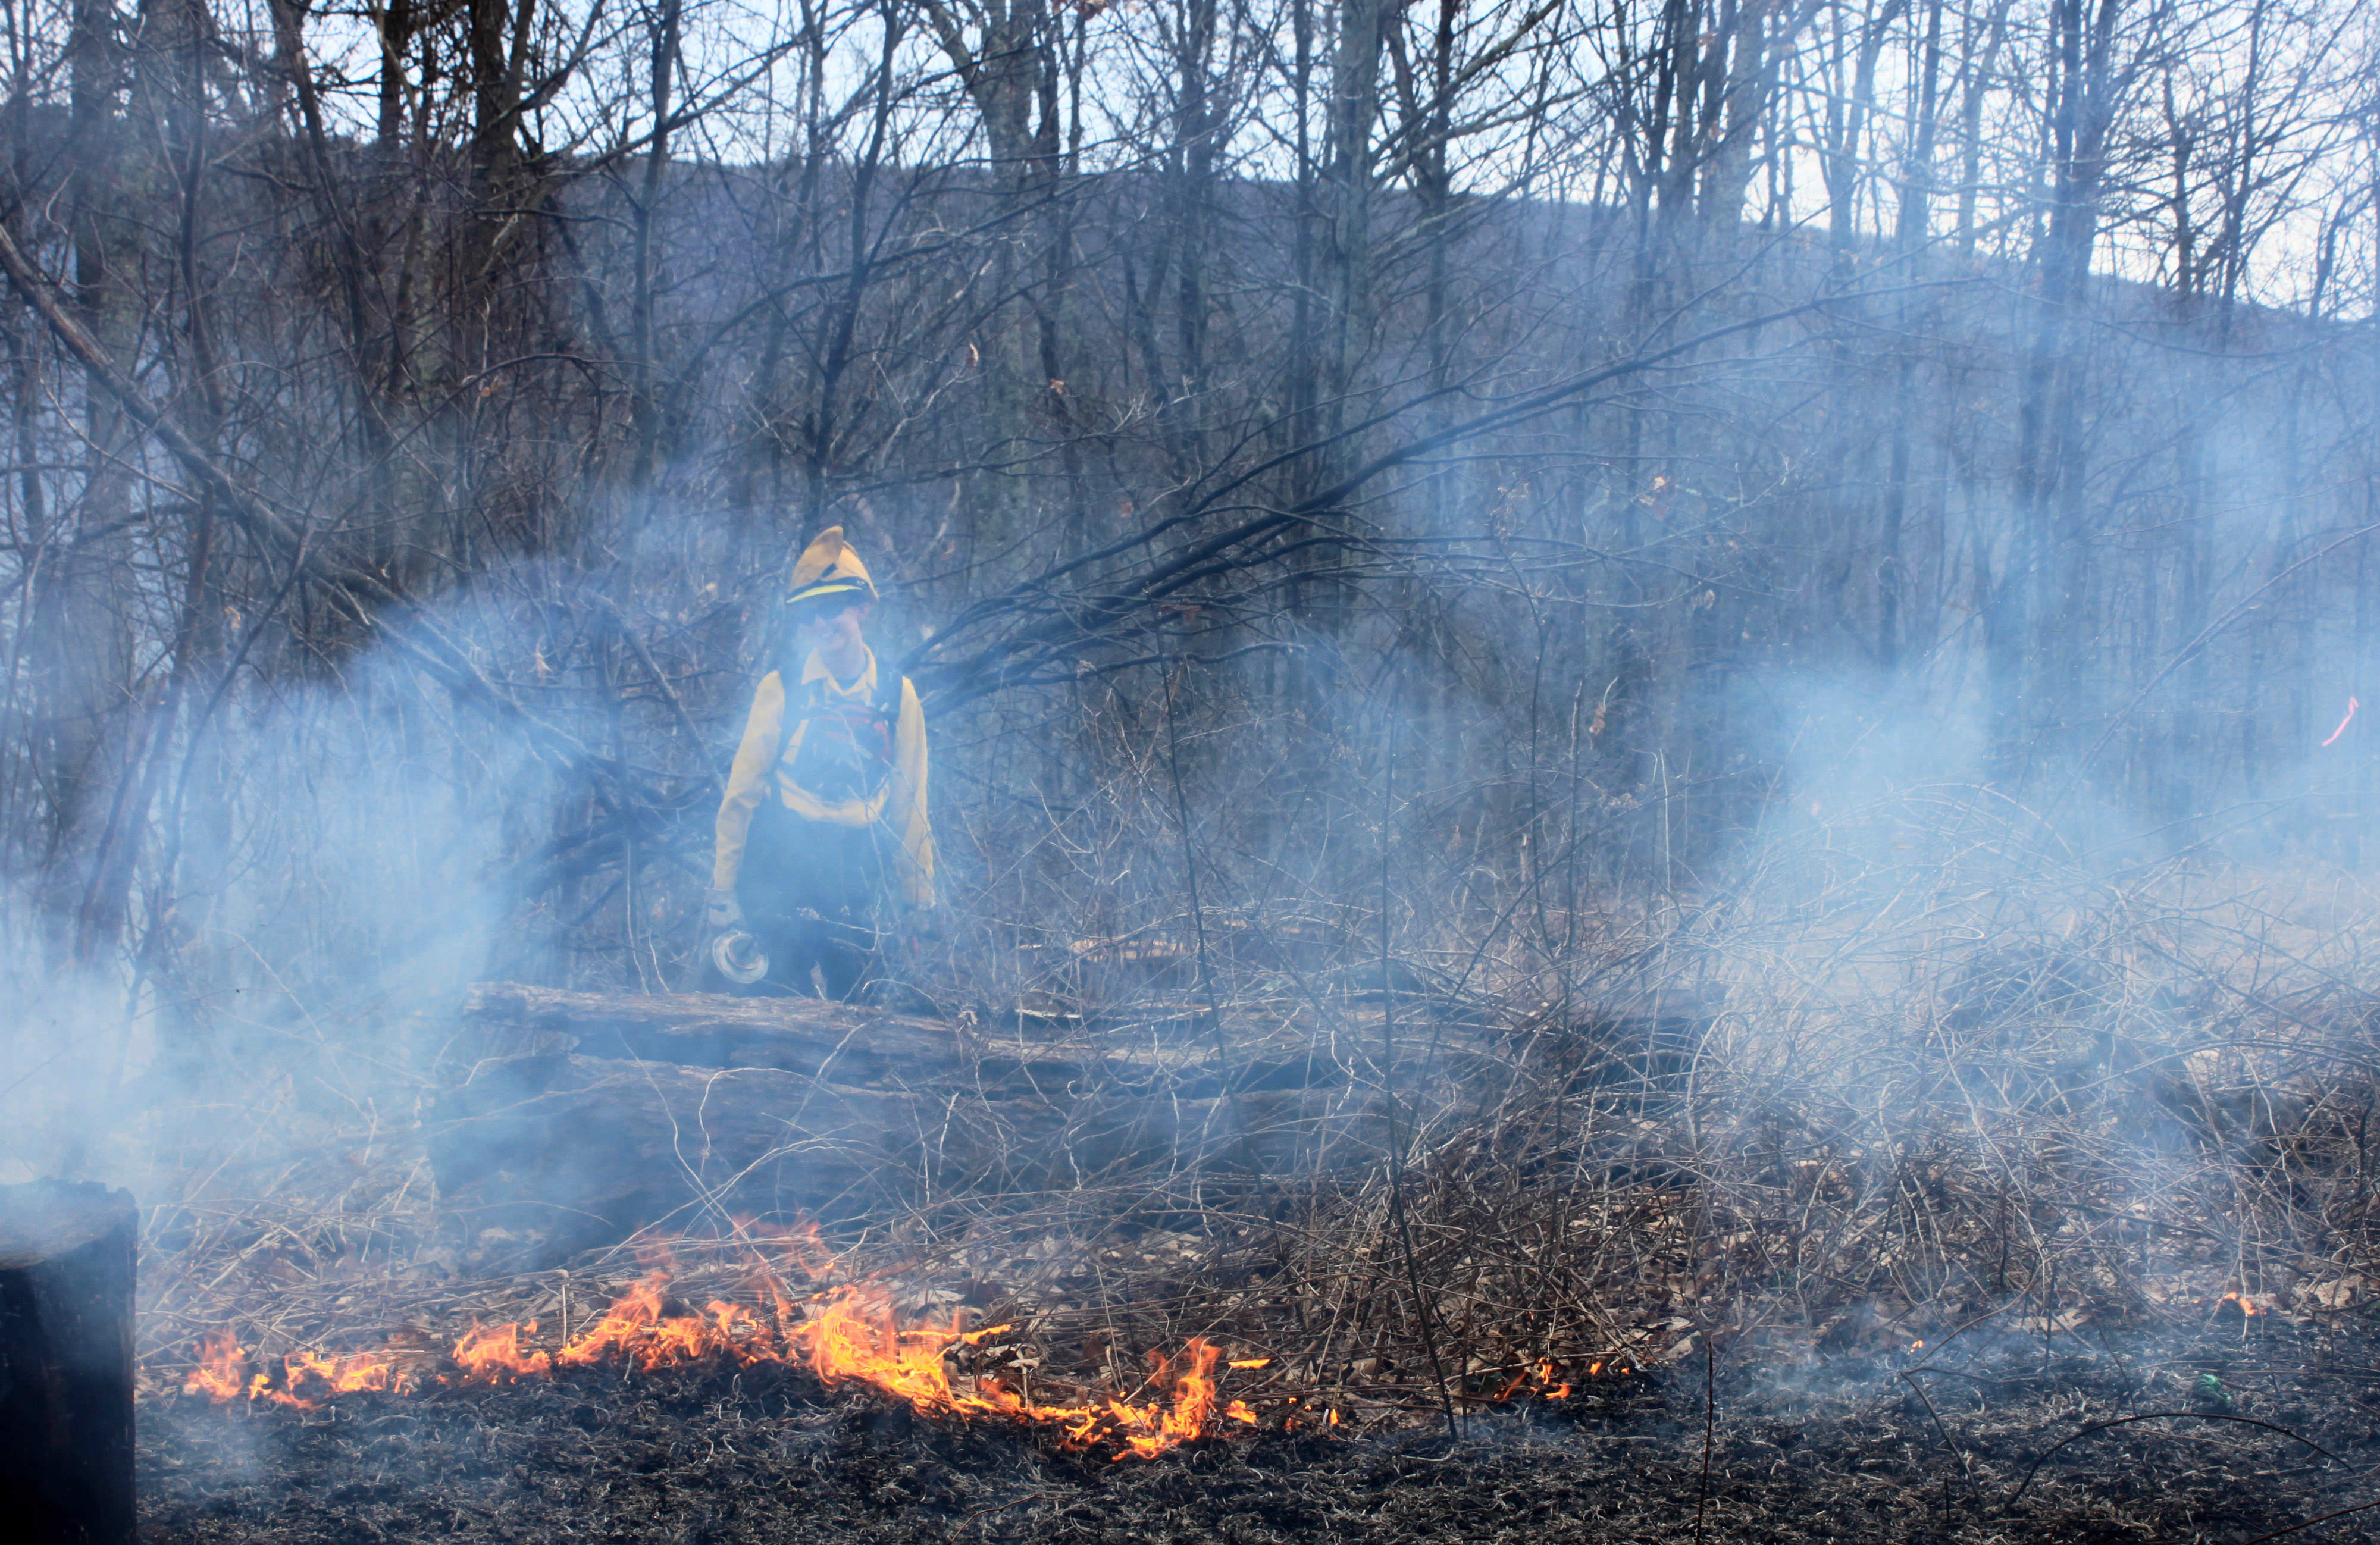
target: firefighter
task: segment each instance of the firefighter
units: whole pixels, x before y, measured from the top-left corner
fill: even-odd
[[[789,578],[784,644],[757,690],[717,818],[714,870],[704,914],[714,937],[711,960],[723,976],[749,991],[811,992],[813,968],[827,996],[848,1000],[864,985],[893,904],[926,912],[934,906],[934,851],[927,813],[927,747],[921,705],[910,681],[880,664],[862,634],[877,592],[864,565],[837,527],[823,531],[802,552]]]

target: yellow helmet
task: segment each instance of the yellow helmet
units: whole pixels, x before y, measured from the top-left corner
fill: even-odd
[[[790,606],[837,596],[874,601],[879,595],[863,562],[844,538],[843,528],[836,526],[820,532],[801,553],[789,576],[786,601]]]

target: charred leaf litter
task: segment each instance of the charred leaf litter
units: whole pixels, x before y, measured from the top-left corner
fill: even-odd
[[[321,1413],[211,1404],[162,1393],[143,1401],[140,1443],[144,1539],[154,1541],[514,1540],[2213,1540],[2370,1538],[2380,1510],[2346,1512],[2380,1495],[2380,1345],[2365,1332],[2232,1314],[2158,1328],[2026,1334],[1973,1327],[1931,1354],[1875,1346],[1782,1357],[1757,1334],[1634,1377],[1466,1416],[1460,1441],[1425,1412],[1359,1432],[1233,1429],[1147,1461],[1066,1452],[1053,1433],[920,1417],[878,1393],[826,1388],[801,1368],[583,1369],[501,1388],[345,1395]]]

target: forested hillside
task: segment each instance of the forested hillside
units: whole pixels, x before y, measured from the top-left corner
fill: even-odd
[[[2040,822],[2088,859],[2358,863],[2375,785],[2368,717],[2332,734],[2380,653],[2375,33],[2359,6],[2245,0],[808,0],[789,9],[400,0],[366,10],[9,0],[5,188],[6,481],[0,817],[10,931],[201,1022],[243,991],[303,1002],[336,984],[449,984],[484,971],[586,984],[683,980],[716,797],[794,548],[840,522],[886,583],[876,632],[926,693],[955,942],[1029,988],[1036,949],[1161,925],[1376,930],[1528,978],[1621,910],[1726,887],[1766,830],[1917,785],[1957,785]]]

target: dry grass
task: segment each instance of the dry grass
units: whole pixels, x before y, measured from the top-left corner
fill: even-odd
[[[913,1307],[966,1306],[1023,1326],[1011,1345],[1078,1380],[1117,1379],[1143,1350],[1203,1333],[1275,1358],[1265,1386],[1363,1417],[1405,1421],[1553,1383],[1743,1344],[1769,1362],[1909,1351],[1973,1325],[2050,1339],[2218,1313],[2226,1293],[2289,1320],[2356,1315],[2375,1282],[2370,1132],[2380,1047],[2370,992],[2368,897],[2249,876],[2151,871],[2115,880],[2019,840],[2016,824],[1968,796],[1961,804],[1909,802],[1793,833],[1728,893],[1610,920],[1565,959],[1498,925],[1407,950],[1385,995],[1355,927],[1209,962],[1225,1023],[1223,1055],[1322,1047],[1393,1132],[1392,1152],[1341,1146],[1293,1174],[1198,1170],[1112,1176],[1062,1194],[935,1196],[848,1233],[837,1274],[889,1276]],[[233,1166],[159,1217],[141,1345],[167,1371],[203,1328],[232,1323],[249,1344],[339,1344],[517,1318],[559,1327],[565,1288],[577,1317],[646,1269],[646,1240],[554,1271],[480,1280],[449,1245],[402,1131],[361,1146],[321,1143],[237,1202]],[[1109,1002],[1086,1004],[1080,953],[1040,993],[1039,1033],[1111,1045],[1148,1042],[1158,1020],[1201,1040],[1203,988],[1147,948],[1136,974],[1104,979]],[[680,1293],[735,1294],[783,1252],[751,1236],[672,1243]]]

